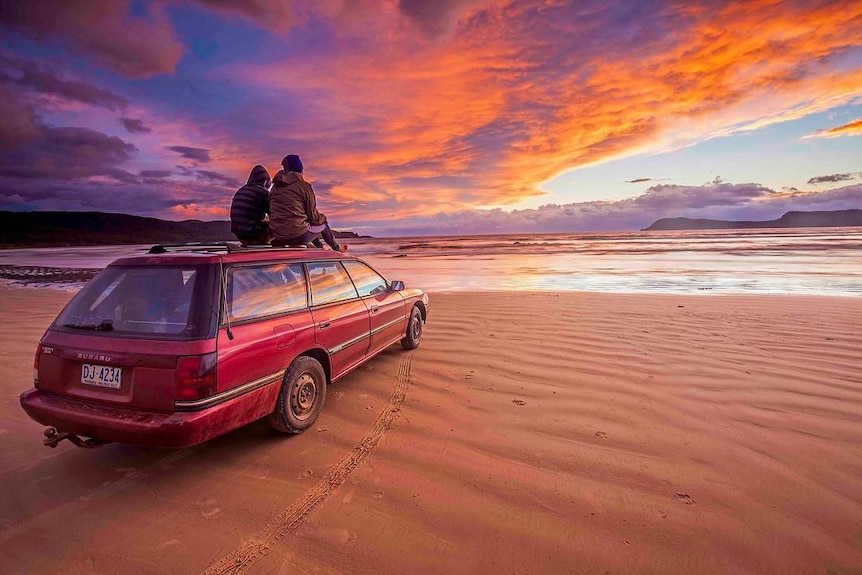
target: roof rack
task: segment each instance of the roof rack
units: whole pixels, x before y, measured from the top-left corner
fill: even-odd
[[[230,244],[226,242],[218,242],[210,243],[194,242],[192,243],[177,243],[157,244],[152,246],[147,252],[151,254],[161,254],[173,251],[211,252],[218,252],[223,251],[228,252],[235,251],[239,244]]]
[[[191,243],[180,243],[158,244],[152,246],[147,253],[154,254],[162,254],[170,252],[224,252],[231,253],[253,251],[292,250],[305,250],[309,248],[305,246],[293,247],[273,247],[266,244],[258,245],[252,245],[244,247],[238,243],[220,242],[207,243],[199,242],[193,242]]]

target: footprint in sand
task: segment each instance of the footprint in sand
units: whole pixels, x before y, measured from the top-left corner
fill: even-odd
[[[512,402],[513,403],[517,405],[522,406],[526,405],[526,402],[523,400],[517,399],[513,399]]]
[[[384,496],[384,492],[381,490],[379,490],[372,494],[372,498],[377,499],[382,499]]]
[[[607,435],[605,432],[601,431],[596,431],[595,434],[598,437],[602,439],[607,439]]]
[[[343,505],[347,505],[351,502],[353,497],[355,493],[355,489],[350,489],[350,490],[342,499],[342,503]]]
[[[685,493],[677,492],[674,497],[684,502],[688,505],[693,505],[697,503],[689,494]]]
[[[164,549],[168,547],[177,547],[181,545],[181,541],[177,539],[171,539],[173,540],[168,540],[163,542],[156,547],[159,549]]]
[[[218,503],[216,499],[211,498],[198,503],[197,502],[202,517],[209,519],[216,517],[222,510],[214,505]]]
[[[333,532],[333,538],[340,543],[345,544],[354,542],[357,538],[356,534],[342,529],[340,529]]]

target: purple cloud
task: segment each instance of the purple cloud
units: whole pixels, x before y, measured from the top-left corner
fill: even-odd
[[[274,30],[287,30],[297,17],[297,8],[282,0],[197,0],[199,4],[216,11],[230,15],[237,15],[248,19],[266,28]]]
[[[469,9],[486,3],[479,0],[398,0],[398,10],[421,27],[426,33],[432,36],[438,36],[450,31],[459,18],[463,16]]]
[[[66,0],[41,0],[33,2],[0,2],[0,26],[6,30],[27,34],[41,43],[59,45],[92,59],[104,66],[130,77],[143,77],[173,72],[182,55],[183,49],[163,4],[141,3],[134,12],[130,2],[118,2],[107,0],[78,2]]]
[[[237,188],[240,184],[236,179],[219,173],[214,171],[204,170],[197,170],[198,180],[215,184],[227,187]]]
[[[152,130],[146,126],[144,124],[143,120],[125,117],[119,119],[121,123],[124,127],[129,133],[150,133]]]
[[[616,201],[600,201],[573,203],[561,205],[551,204],[532,209],[506,211],[499,209],[478,211],[470,210],[457,213],[410,219],[410,223],[397,224],[381,221],[362,226],[373,235],[383,232],[387,235],[464,234],[466,229],[473,233],[537,233],[634,230],[645,228],[658,219],[668,217],[680,217],[734,220],[768,220],[777,218],[787,211],[835,210],[857,208],[862,204],[862,183],[821,192],[778,193],[757,184],[737,184],[721,183],[698,186],[657,186],[638,197]]]
[[[24,104],[21,100],[20,94],[8,89],[0,83],[0,116],[3,120],[0,124],[0,143],[4,144],[4,148],[0,149],[0,157],[8,146],[12,146],[21,142],[37,141],[41,136],[42,128],[38,122],[31,104]]]
[[[203,163],[209,163],[211,160],[210,154],[208,149],[185,146],[169,146],[167,149],[176,153],[187,159]]]
[[[220,202],[212,202],[212,185],[195,181],[175,182],[160,179],[149,183],[133,182],[102,182],[96,181],[68,182],[37,180],[30,181],[26,189],[21,186],[21,180],[0,177],[0,205],[15,211],[38,210],[102,211],[126,213],[164,218],[174,213],[182,215],[178,208],[185,205],[205,205],[217,208],[208,219],[226,219],[230,203],[230,193]],[[142,197],[146,197],[146,202],[141,202]]]
[[[123,181],[135,181],[136,177],[116,166],[130,159],[136,148],[117,137],[106,135],[91,129],[65,127],[57,128],[42,126],[39,139],[8,147],[0,157],[0,175],[28,179],[57,179],[70,180],[100,175]]]
[[[99,88],[83,82],[62,79],[53,72],[44,70],[34,62],[22,59],[7,58],[0,54],[0,82],[16,90],[32,90],[39,94],[58,97],[70,101],[103,107],[112,110],[124,109],[128,103],[126,99],[107,90]]]
[[[140,173],[141,178],[160,179],[169,177],[173,173],[169,170],[142,170]]]

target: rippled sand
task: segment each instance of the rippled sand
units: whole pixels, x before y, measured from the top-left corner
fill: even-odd
[[[238,560],[248,573],[859,573],[862,548],[862,299],[786,296],[738,296],[628,295],[532,292],[435,294],[422,346],[411,354],[394,347],[330,388],[323,416],[310,432],[285,440],[258,423],[193,449],[176,452],[150,451],[112,444],[91,452],[65,445],[51,451],[41,445],[41,426],[25,418],[15,395],[30,385],[33,352],[40,333],[68,296],[47,290],[0,289],[3,321],[0,325],[0,417],[0,555],[12,573],[97,572],[172,573],[233,572]]]

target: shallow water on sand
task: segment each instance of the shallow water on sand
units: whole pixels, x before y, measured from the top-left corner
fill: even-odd
[[[401,238],[365,238],[350,241],[350,252],[365,259],[385,275],[431,291],[480,290],[542,290],[647,293],[761,293],[862,296],[862,228],[799,228],[781,229],[598,233]],[[118,257],[143,254],[149,246],[99,246],[0,250],[0,266],[79,268],[102,268]],[[72,290],[81,284],[65,283]]]

